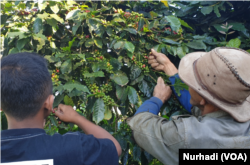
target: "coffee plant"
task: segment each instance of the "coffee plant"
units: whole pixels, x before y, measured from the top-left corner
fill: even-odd
[[[2,0],[1,5],[1,42],[3,46],[0,53],[4,56],[19,52],[36,52],[48,60],[48,68],[51,74],[53,85],[53,91],[55,96],[54,107],[61,103],[73,106],[78,113],[104,128],[118,140],[123,150],[119,164],[162,164],[148,153],[137,146],[133,140],[131,131],[126,122],[127,118],[133,116],[140,105],[147,99],[151,97],[158,77],[163,77],[166,83],[170,83],[166,74],[155,71],[147,64],[149,51],[152,48],[167,55],[177,67],[180,59],[188,53],[196,51],[208,51],[219,46],[225,46],[245,49],[250,53],[250,37],[249,33],[250,25],[248,17],[250,2],[202,1],[178,1],[170,3],[166,1],[159,2],[153,1],[110,1],[101,1],[97,2],[85,1],[40,1],[36,2],[28,1],[10,1]],[[51,135],[57,132],[63,134],[69,131],[82,131],[77,126],[71,123],[64,123],[51,114],[48,118],[44,129]],[[188,113],[179,103],[174,95],[162,106],[160,115],[171,120],[171,116]],[[173,87],[180,96],[180,90],[187,89],[187,86],[178,80]],[[7,122],[3,112],[1,115],[1,129],[7,129]]]

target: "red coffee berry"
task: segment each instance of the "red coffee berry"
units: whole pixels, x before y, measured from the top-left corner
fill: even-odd
[[[61,121],[58,121],[58,124],[61,124]]]
[[[86,35],[85,38],[89,38],[89,35]]]
[[[56,72],[59,73],[59,69],[57,69]]]
[[[144,65],[143,63],[142,68],[145,68],[145,64]]]
[[[103,56],[100,56],[101,61],[103,58]]]

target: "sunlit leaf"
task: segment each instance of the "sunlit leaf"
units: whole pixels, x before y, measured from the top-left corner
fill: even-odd
[[[97,124],[104,119],[105,107],[103,100],[103,99],[100,98],[96,100],[93,107],[93,121]]]
[[[229,47],[239,48],[241,44],[241,40],[237,38],[233,39],[231,39],[227,44],[226,46]]]

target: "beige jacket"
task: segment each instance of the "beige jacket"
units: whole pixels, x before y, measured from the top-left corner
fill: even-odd
[[[180,148],[212,148],[216,149],[221,148],[250,148],[250,121],[244,123],[240,123],[236,121],[227,113],[223,111],[217,111],[204,116],[200,116],[196,117],[191,115],[186,115],[174,116],[171,121],[148,112],[143,112],[138,114],[133,117],[128,119],[127,122],[130,126],[133,131],[134,137],[138,145],[155,157],[160,161],[165,164],[172,165],[178,164],[178,157]]]

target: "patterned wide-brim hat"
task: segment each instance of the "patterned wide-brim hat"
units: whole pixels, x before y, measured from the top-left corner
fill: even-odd
[[[239,122],[245,122],[250,120],[250,54],[244,50],[233,48],[223,47],[219,47],[214,49],[209,52],[196,52],[187,54],[186,56],[182,58],[178,70],[180,78],[190,87],[192,88],[204,98],[216,106],[225,111],[229,113],[233,118]]]

